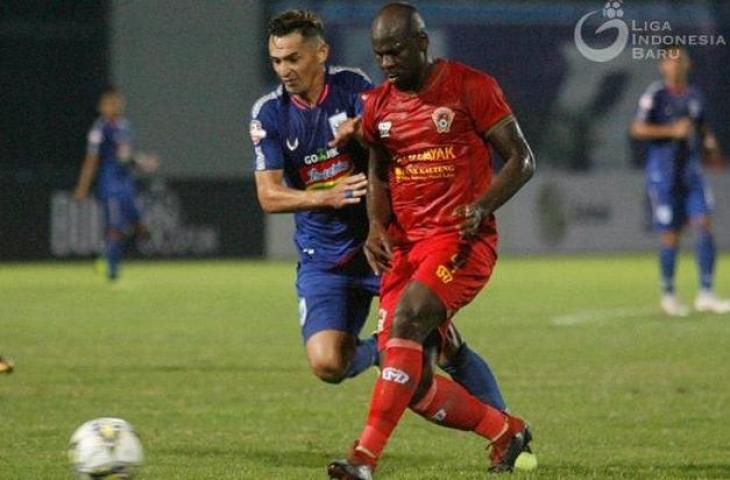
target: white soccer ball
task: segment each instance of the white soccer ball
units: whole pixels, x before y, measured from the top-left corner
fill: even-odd
[[[68,449],[69,460],[74,470],[81,479],[131,479],[141,466],[143,462],[143,451],[141,443],[133,428],[129,423],[122,419],[105,417],[91,420],[78,427],[71,437]]]

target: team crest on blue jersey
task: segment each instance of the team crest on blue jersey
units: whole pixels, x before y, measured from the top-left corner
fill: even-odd
[[[259,120],[252,120],[250,123],[250,129],[249,131],[252,142],[255,146],[258,146],[261,140],[267,136],[266,130],[263,129],[262,124]]]
[[[340,112],[328,118],[328,119],[333,135],[336,135],[339,127],[347,120],[347,116],[346,112]]]
[[[447,107],[438,107],[432,114],[432,119],[436,127],[438,133],[445,133],[449,132],[452,123],[455,116],[454,111]]]

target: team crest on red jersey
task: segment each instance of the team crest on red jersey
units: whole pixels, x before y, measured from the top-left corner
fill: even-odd
[[[454,111],[447,107],[438,107],[432,114],[432,119],[436,127],[438,133],[445,133],[449,132],[452,123],[455,116]]]

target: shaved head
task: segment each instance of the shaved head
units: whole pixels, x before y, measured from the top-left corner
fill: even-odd
[[[428,49],[429,41],[425,29],[425,22],[415,7],[403,2],[389,3],[382,8],[373,21],[371,28],[371,40],[377,63],[397,89],[407,91],[416,91],[422,86],[430,71],[432,63],[428,56]]]
[[[384,6],[377,15],[372,25],[372,33],[380,35],[393,36],[408,36],[418,34],[425,33],[425,22],[415,7],[405,2],[396,2]]]

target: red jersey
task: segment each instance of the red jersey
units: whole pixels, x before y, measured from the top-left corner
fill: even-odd
[[[364,103],[363,130],[366,141],[384,146],[393,158],[389,167],[391,201],[395,219],[388,232],[397,240],[415,242],[444,233],[457,234],[461,219],[452,214],[457,206],[473,203],[486,191],[492,180],[493,172],[489,149],[485,142],[485,135],[494,128],[511,120],[512,113],[497,82],[489,75],[457,62],[439,59],[421,91],[414,95],[397,90],[388,80],[376,88],[361,94]],[[497,235],[495,218],[492,214],[482,225],[482,238],[496,249]]]

